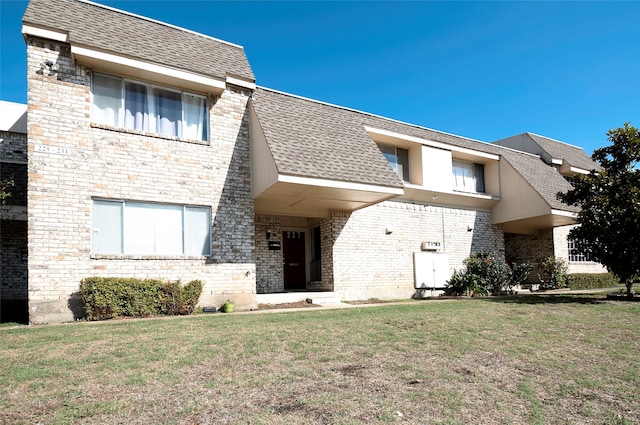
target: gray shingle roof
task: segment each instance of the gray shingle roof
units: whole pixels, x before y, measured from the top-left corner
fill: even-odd
[[[539,145],[547,154],[553,158],[563,159],[572,166],[587,170],[598,169],[599,165],[592,160],[581,148],[574,146],[548,138],[530,133],[526,133],[529,137]]]
[[[499,140],[493,142],[494,144],[504,146],[538,155],[550,164],[553,159],[559,159],[572,166],[586,170],[599,169],[599,165],[595,162],[579,147],[574,146],[552,139],[527,132]]]
[[[579,211],[578,207],[569,206],[558,200],[556,196],[558,192],[565,192],[572,188],[571,184],[553,167],[547,165],[537,156],[520,153],[514,150],[504,149],[502,153],[503,158],[509,162],[520,174],[542,197],[549,205],[553,209],[575,212]]]
[[[401,134],[502,156],[514,166],[528,182],[547,202],[552,208],[568,211],[574,210],[557,199],[556,192],[568,190],[571,186],[554,168],[547,165],[539,157],[499,146],[377,116],[258,87],[253,95],[253,103],[263,131],[279,172],[284,174],[401,187],[401,183],[365,130],[365,126],[396,132]]]
[[[31,0],[23,17],[23,23],[68,34],[70,43],[100,50],[193,72],[214,78],[223,79],[228,75],[236,76],[251,81],[255,81],[254,76],[242,47],[166,24],[88,2],[76,0]]]
[[[340,108],[257,87],[253,95],[252,102],[279,173],[281,174],[401,188],[403,184],[366,133],[359,115]]]

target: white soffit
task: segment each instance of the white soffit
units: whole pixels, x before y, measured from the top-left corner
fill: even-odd
[[[27,130],[26,113],[27,115],[27,105],[23,104],[5,101],[0,101],[0,131],[8,131],[26,134]]]
[[[432,141],[416,137],[381,129],[365,126],[365,130],[372,136],[376,135],[400,140],[437,148],[447,150],[454,152],[458,152],[479,157],[497,161],[499,159],[499,155],[492,154],[475,150],[439,142]]]
[[[577,218],[577,213],[568,211],[559,210],[555,209],[551,209],[551,214],[554,215],[567,217],[574,218],[574,219]]]
[[[240,78],[229,76],[226,77],[226,83],[246,88],[251,90],[255,90],[256,86],[255,82],[248,81]]]
[[[224,90],[226,86],[224,81],[160,65],[125,57],[87,48],[71,45],[71,52],[74,57],[81,62],[93,65],[100,65],[106,68],[107,71],[112,68],[128,68],[152,74],[159,77],[160,81],[167,78],[174,80],[180,80],[184,83],[181,86],[192,88],[199,87],[202,91],[219,93]]]
[[[575,173],[582,174],[590,174],[590,171],[584,169],[571,166],[569,167],[570,171]]]
[[[396,188],[374,185],[363,184],[323,179],[284,175],[278,175],[278,182],[289,183],[312,186],[325,187],[340,189],[364,191],[397,195],[401,195],[405,192],[402,188]]]
[[[45,29],[29,25],[22,25],[22,33],[34,36],[53,40],[63,42],[68,42],[68,34]]]

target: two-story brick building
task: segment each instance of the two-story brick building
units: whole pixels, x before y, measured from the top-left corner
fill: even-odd
[[[557,252],[554,230],[573,224],[576,210],[560,203],[554,195],[571,187],[562,175],[577,172],[524,147],[490,144],[256,86],[254,76],[241,46],[83,0],[31,0],[22,20],[26,44],[28,93],[26,144],[27,201],[25,282],[30,322],[37,323],[71,320],[81,312],[75,294],[83,277],[114,276],[204,281],[201,306],[216,306],[232,298],[239,308],[252,308],[273,294],[287,292],[333,300],[410,297],[443,287],[452,271],[472,252],[489,250],[527,260]]]

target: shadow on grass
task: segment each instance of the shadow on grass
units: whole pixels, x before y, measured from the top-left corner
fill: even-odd
[[[489,302],[523,304],[600,304],[607,301],[606,294],[577,294],[573,295],[567,294],[518,294],[520,295],[508,296],[484,297],[477,298]]]

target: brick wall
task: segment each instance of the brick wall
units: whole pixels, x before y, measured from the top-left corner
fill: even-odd
[[[283,259],[282,250],[269,250],[269,242],[278,242],[282,243],[282,230],[280,217],[262,216],[257,216],[255,222],[256,260],[256,284],[258,293],[274,293],[284,291],[283,270]],[[267,232],[269,232],[269,239],[267,239]]]
[[[473,252],[492,251],[504,256],[503,232],[499,227],[491,225],[491,212],[396,201],[388,201],[348,214],[333,214],[334,247],[332,252],[334,288],[343,299],[408,297],[414,295],[414,279],[413,252],[419,252],[422,241],[437,242],[441,243],[441,252],[449,253],[449,274],[463,266],[463,260]]]
[[[554,255],[554,246],[553,233],[551,229],[546,229],[535,235],[505,234],[505,243],[506,257],[507,261],[520,263],[526,261],[534,263],[540,258]]]
[[[92,126],[90,84],[91,70],[73,64],[67,44],[28,38],[28,73],[29,201],[29,304],[31,321],[35,323],[69,320],[74,316],[68,304],[83,278],[90,276],[114,276],[188,280],[199,279],[205,283],[200,305],[218,305],[231,298],[240,309],[255,306],[254,215],[250,187],[250,173],[247,104],[250,93],[229,86],[219,97],[210,97],[210,143],[201,143]],[[212,257],[119,257],[91,256],[92,198],[101,198],[209,206],[212,211]],[[59,65],[59,72],[51,75],[39,72],[39,64],[48,59]],[[38,146],[54,147],[60,153],[40,152]]]
[[[27,163],[27,135],[25,134],[12,132],[0,131],[0,161],[14,162],[23,163]]]
[[[23,321],[22,317],[26,316],[26,307],[28,287],[27,278],[27,224],[25,215],[27,179],[27,134],[1,131],[0,136],[0,179],[6,179],[13,178],[15,186],[8,188],[12,195],[6,199],[7,205],[0,205],[0,286],[1,320],[18,321]]]
[[[0,225],[0,300],[27,300],[27,223],[24,221],[17,221],[1,220]]]

